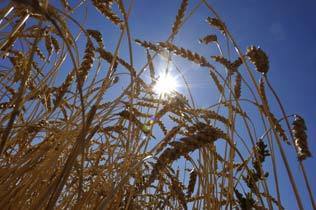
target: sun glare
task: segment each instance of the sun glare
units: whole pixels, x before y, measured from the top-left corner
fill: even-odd
[[[161,95],[165,95],[170,94],[174,91],[175,91],[178,85],[176,78],[172,76],[169,74],[161,74],[154,87],[154,91],[158,94]]]

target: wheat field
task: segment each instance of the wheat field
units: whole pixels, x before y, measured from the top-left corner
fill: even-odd
[[[164,41],[131,36],[134,24],[128,20],[136,3],[141,5],[141,1],[105,0],[78,1],[14,0],[0,3],[0,78],[0,209],[242,209],[285,209],[286,193],[282,188],[279,164],[282,164],[298,209],[303,209],[307,205],[316,208],[309,172],[304,165],[304,160],[312,158],[304,118],[296,113],[288,113],[270,80],[271,76],[269,58],[264,49],[254,44],[245,49],[240,47],[221,17],[207,0],[178,0],[178,10],[174,11],[173,24],[164,26],[168,33]],[[209,15],[204,17],[204,27],[209,29],[210,34],[202,34],[195,44],[207,50],[196,51],[176,42],[181,36],[186,24],[202,8],[207,10]],[[193,67],[195,71],[205,73],[213,92],[211,97],[216,101],[201,107],[192,92],[186,68]],[[98,13],[103,17],[97,23],[109,28],[116,41],[95,26],[87,24],[77,18],[89,19],[89,12]],[[296,158],[295,164],[289,160],[290,156]],[[302,184],[298,184],[298,177],[302,178]],[[181,84],[183,92],[176,88]]]

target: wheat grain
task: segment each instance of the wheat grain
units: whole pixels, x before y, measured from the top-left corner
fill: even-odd
[[[172,35],[170,36],[174,37],[178,32],[182,24],[184,16],[184,14],[187,8],[188,4],[189,1],[187,0],[182,0],[180,7],[177,13],[176,19],[172,27]]]
[[[208,35],[204,37],[200,39],[199,38],[199,42],[204,44],[208,44],[213,42],[217,42],[217,36],[215,35]]]
[[[304,119],[300,116],[299,115],[295,115],[295,119],[294,117],[292,132],[294,136],[294,140],[295,146],[297,150],[297,156],[300,161],[304,160],[309,157],[311,157],[311,153],[309,150],[308,144],[307,140],[306,127]]]
[[[260,48],[258,47],[252,46],[248,48],[247,49],[246,55],[249,57],[250,60],[255,66],[258,72],[265,74],[268,72],[269,68],[269,62],[268,57],[264,51]]]

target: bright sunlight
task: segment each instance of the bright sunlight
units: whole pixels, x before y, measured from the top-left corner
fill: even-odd
[[[178,82],[177,82],[176,78],[169,74],[163,74],[159,76],[159,78],[156,83],[154,87],[154,91],[158,94],[161,95],[165,95],[170,94],[174,91],[175,91],[178,86]]]

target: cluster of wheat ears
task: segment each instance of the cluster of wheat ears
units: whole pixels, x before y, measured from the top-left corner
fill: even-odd
[[[207,0],[181,0],[167,40],[162,42],[152,42],[131,37],[128,20],[134,4],[140,2],[116,0],[106,0],[76,1],[72,6],[65,0],[59,2],[44,0],[14,0],[0,6],[0,54],[1,58],[0,77],[0,209],[189,209],[284,209],[286,197],[280,186],[279,164],[282,164],[299,209],[304,209],[303,200],[315,209],[315,202],[303,161],[311,156],[308,145],[304,119],[296,114],[286,114],[278,96],[269,81],[269,60],[265,52],[259,47],[251,46],[245,50],[240,49],[224,23]],[[157,79],[157,59],[162,56],[168,65],[174,65],[180,59],[191,62],[198,67],[195,71],[206,71],[219,97],[218,102],[206,108],[196,107],[192,95],[175,91],[161,98],[153,89]],[[217,51],[217,55],[204,55],[179,46],[174,41],[184,24],[201,7],[209,11],[205,26],[210,28],[212,33],[200,39],[200,44]],[[77,8],[90,7],[102,14],[105,22],[113,24],[117,32],[118,42],[105,44],[102,33],[95,29],[85,27],[77,21],[74,15]],[[143,68],[136,68],[133,62],[134,48],[144,48]],[[300,171],[294,173],[289,160],[289,156],[296,156]],[[121,74],[128,75],[129,82],[124,88],[118,87]],[[106,100],[105,94],[116,88],[119,93],[113,100]],[[129,59],[123,59],[121,47],[124,39]],[[270,100],[274,100],[279,113],[272,113]],[[78,39],[86,40],[84,49],[79,50]],[[298,172],[303,184],[298,187]],[[305,189],[306,194],[298,193],[301,188]],[[106,47],[112,43],[112,51]],[[249,106],[254,107],[249,115]],[[63,78],[59,72],[67,73]],[[179,75],[184,69],[178,68]],[[192,10],[187,8],[192,3]],[[229,57],[224,51],[229,50]]]

